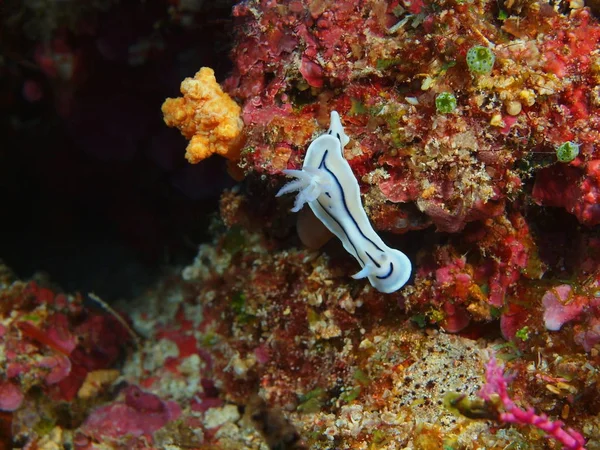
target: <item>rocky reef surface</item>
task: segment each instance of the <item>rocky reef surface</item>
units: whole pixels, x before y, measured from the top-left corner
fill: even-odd
[[[247,0],[234,6],[233,72],[219,84],[208,67],[182,82],[182,97],[164,102],[165,123],[179,128],[189,141],[187,157],[192,164],[223,155],[238,186],[223,192],[211,231],[212,241],[201,245],[194,263],[158,281],[154,289],[114,309],[95,296],[67,295],[41,281],[18,281],[4,268],[0,282],[0,404],[3,434],[30,449],[178,448],[319,449],[600,449],[600,232],[600,151],[600,26],[596,3],[579,1],[403,0]],[[359,184],[366,213],[387,244],[408,254],[415,274],[404,288],[391,294],[380,293],[367,282],[350,278],[358,267],[308,210],[292,215],[293,196],[274,197],[285,181],[285,169],[300,169],[308,145],[328,128],[330,111],[338,110],[350,142],[343,151]]]

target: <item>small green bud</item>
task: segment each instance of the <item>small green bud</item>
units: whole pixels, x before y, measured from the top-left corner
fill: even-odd
[[[444,92],[437,95],[435,100],[436,108],[439,113],[445,114],[450,113],[455,110],[457,106],[457,102],[455,97],[452,93]]]
[[[570,141],[567,141],[556,148],[557,159],[561,162],[567,163],[572,161],[578,156],[579,152],[579,145],[574,143]]]
[[[523,341],[525,341],[529,339],[530,335],[529,336],[530,331],[528,326],[525,326],[517,331],[515,336]]]
[[[467,64],[470,71],[477,74],[487,74],[491,72],[495,61],[495,56],[492,50],[483,46],[474,46],[468,50],[466,58]]]

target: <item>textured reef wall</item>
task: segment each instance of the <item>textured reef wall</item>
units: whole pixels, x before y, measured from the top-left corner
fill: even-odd
[[[326,129],[330,110],[339,110],[351,140],[344,152],[360,184],[365,210],[377,230],[403,235],[391,240],[410,249],[413,240],[424,239],[422,246],[413,250],[417,261],[414,285],[402,291],[406,308],[422,311],[428,320],[456,332],[473,320],[486,321],[501,315],[505,337],[514,337],[507,315],[521,282],[574,272],[560,263],[562,255],[548,253],[568,252],[564,236],[583,242],[588,251],[572,253],[594,265],[596,238],[590,228],[599,223],[597,146],[600,121],[598,85],[600,78],[600,28],[590,10],[575,2],[565,5],[531,2],[438,1],[434,2],[291,2],[242,2],[234,8],[238,34],[232,54],[235,70],[224,83],[227,92],[242,106],[243,138],[236,135],[218,153],[237,160],[248,179],[250,197],[256,189],[268,196],[280,186],[282,170],[300,168],[306,149],[312,140]],[[179,109],[180,123],[172,121],[174,107],[179,99],[165,102],[166,123],[179,126],[189,138],[188,116],[210,124],[216,114],[197,108],[192,115],[188,106]],[[284,234],[280,211],[288,205],[263,201],[261,213],[270,232]],[[305,215],[298,220],[298,231],[304,243],[321,242],[321,228]],[[568,211],[586,228],[579,228],[556,208]],[[215,101],[221,115],[230,110],[225,101]],[[188,79],[181,87],[189,106]],[[217,127],[227,128],[231,118],[222,118]],[[223,141],[216,127],[211,142]],[[594,291],[595,281],[589,281],[584,290]]]
[[[30,307],[3,311],[4,327],[43,356],[60,355],[53,365],[39,363],[30,369],[33,379],[10,370],[3,359],[3,410],[15,411],[12,428],[21,430],[22,442],[70,442],[74,448],[208,448],[413,449],[600,448],[600,234],[600,153],[600,25],[595,11],[580,2],[452,0],[278,1],[247,0],[233,7],[236,24],[232,74],[220,85],[207,67],[181,85],[183,97],[164,102],[166,124],[179,127],[189,140],[187,159],[195,164],[215,153],[227,157],[231,174],[244,182],[221,197],[220,218],[213,227],[214,242],[202,245],[195,262],[128,307],[134,329],[144,337],[120,369],[111,358],[86,370],[91,373],[111,367],[119,378],[99,378],[90,400],[67,395],[55,386],[67,371],[70,313],[38,325]],[[414,277],[404,289],[383,295],[364,280],[352,280],[357,265],[305,210],[296,217],[289,213],[293,197],[274,198],[284,181],[283,169],[300,169],[308,144],[327,129],[330,110],[338,110],[351,141],[343,151],[359,183],[367,215],[387,243],[406,252],[413,262]],[[33,414],[42,392],[61,396],[62,404],[79,412],[71,423],[55,420],[56,410]],[[34,330],[48,330],[60,324],[61,340],[42,341]]]
[[[313,133],[325,127],[330,109],[341,112],[353,141],[347,155],[357,176],[361,179],[371,218],[382,229],[400,233],[434,224],[439,231],[458,232],[469,222],[503,215],[506,203],[519,193],[526,178],[535,177],[534,201],[545,205],[564,207],[583,223],[592,226],[600,221],[596,205],[597,177],[594,143],[598,140],[599,119],[598,78],[600,74],[597,46],[600,32],[588,9],[565,9],[562,14],[545,2],[507,2],[503,8],[496,2],[467,1],[410,2],[326,2],[244,3],[233,9],[243,31],[233,52],[235,72],[225,83],[229,93],[242,104],[248,139],[241,161],[247,169],[263,174],[277,174],[285,167],[298,165]],[[579,145],[579,155],[563,164],[556,164],[556,148],[569,141]],[[469,67],[467,53],[474,48],[484,49],[481,61],[475,58]],[[450,108],[439,107],[445,96],[451,96]],[[551,183],[564,172],[564,187]]]

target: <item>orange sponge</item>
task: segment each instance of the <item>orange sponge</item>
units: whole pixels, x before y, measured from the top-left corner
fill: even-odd
[[[216,153],[223,156],[232,161],[237,160],[243,143],[241,109],[227,94],[223,92],[216,80],[212,69],[203,66],[193,78],[186,78],[181,84],[182,97],[166,99],[162,106],[165,123],[171,127],[177,127],[186,138],[190,140],[186,150],[186,158],[190,163],[194,164]]]

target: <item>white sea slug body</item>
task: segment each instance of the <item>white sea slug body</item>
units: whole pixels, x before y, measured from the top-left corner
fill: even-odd
[[[293,212],[298,212],[306,202],[315,214],[331,232],[340,239],[345,249],[358,261],[362,268],[353,278],[368,278],[373,287],[381,292],[390,293],[400,289],[409,279],[411,271],[411,264],[407,256],[398,250],[388,247],[374,231],[369,221],[362,205],[358,183],[347,161],[343,155],[343,147],[349,142],[349,138],[344,132],[339,115],[336,111],[332,111],[330,127],[327,133],[320,136],[311,143],[306,153],[302,170],[284,170],[285,175],[297,178],[281,188],[277,195],[298,191]]]

